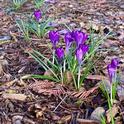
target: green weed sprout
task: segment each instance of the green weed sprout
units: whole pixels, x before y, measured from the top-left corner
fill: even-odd
[[[13,6],[16,10],[21,8],[21,6],[28,0],[12,0],[12,2]]]
[[[45,0],[34,0],[35,8],[40,9],[40,8],[44,3]]]
[[[47,19],[42,17],[42,14],[40,10],[35,10],[34,13],[34,18],[36,19],[31,19],[29,23],[29,28],[31,32],[35,34],[40,38],[44,36],[48,31],[52,29],[52,26],[51,28],[50,24],[52,21],[53,20],[49,18]]]
[[[52,26],[50,24],[52,21],[52,19],[48,18],[49,19],[44,18],[43,20],[41,12],[40,10],[35,10],[33,16],[34,14],[34,18],[29,18],[28,21],[25,21],[21,19],[17,20],[16,21],[17,25],[20,29],[23,34],[25,39],[28,41],[29,41],[31,40],[30,35],[31,34],[35,34],[38,38],[42,38],[44,35],[48,33],[48,31],[52,29]]]

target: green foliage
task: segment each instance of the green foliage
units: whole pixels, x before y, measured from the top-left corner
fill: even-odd
[[[100,88],[103,94],[107,100],[108,102],[109,107],[113,106],[113,101],[115,100],[117,92],[117,87],[118,83],[116,82],[109,85],[111,86],[106,86],[104,82],[103,81],[100,85]]]
[[[22,32],[24,37],[26,41],[30,41],[31,40],[30,35],[31,34],[35,34],[38,38],[42,38],[46,33],[49,33],[47,32],[53,28],[50,26],[50,22],[53,20],[49,18],[47,20],[43,20],[40,22],[35,21],[35,20],[31,18],[27,21],[25,21],[21,19],[17,20],[16,19],[16,23],[20,30]]]
[[[28,0],[12,0],[12,2],[13,6],[16,10],[21,8],[21,6]]]
[[[106,120],[104,116],[102,116],[101,119],[101,124],[106,124]]]
[[[32,19],[33,20],[30,20],[29,24],[29,28],[30,32],[35,34],[40,38],[44,36],[48,31],[52,29],[53,28],[49,25],[52,20],[49,18],[47,20],[43,20],[40,22],[38,22]]]
[[[16,20],[16,23],[19,28],[23,34],[25,39],[28,41],[29,39],[30,41],[29,34],[29,24],[21,19],[20,20]]]
[[[84,56],[83,61],[81,67],[80,68],[79,66],[77,60],[75,56],[75,44],[72,44],[72,48],[71,46],[69,54],[65,54],[64,60],[59,63],[55,55],[54,56],[54,51],[53,54],[54,62],[51,62],[48,58],[44,57],[41,53],[35,50],[30,51],[32,52],[28,52],[46,71],[49,70],[52,74],[53,79],[57,81],[55,82],[60,82],[68,84],[68,78],[71,78],[72,78],[71,84],[73,81],[73,84],[77,90],[79,90],[83,83],[86,78],[91,71],[94,66],[95,61],[92,60],[95,58],[96,52],[97,52],[100,45],[101,44],[103,43],[105,37],[103,38],[94,36],[92,32],[89,39],[87,42],[90,46],[89,52]],[[80,80],[78,84],[78,80],[79,72],[78,74],[79,68],[81,69]],[[67,71],[69,75],[69,77],[67,75]],[[41,77],[42,79],[42,74]],[[40,76],[39,77],[40,79]],[[49,81],[49,78],[48,79]]]
[[[49,59],[44,56],[39,52],[35,50],[30,51],[32,52],[28,52],[39,64],[43,67],[46,72],[48,70],[52,73],[53,77],[49,76],[48,77],[46,76],[47,77],[40,75],[42,76],[37,77],[39,78],[43,78],[43,77],[49,80],[50,79],[51,81],[51,79],[57,82],[61,81],[60,80],[60,76],[62,76],[58,74],[60,74],[61,69],[60,71],[60,67],[55,64],[52,63]],[[59,73],[56,73],[56,71],[59,72]]]
[[[40,9],[40,7],[44,4],[44,0],[34,0],[35,8]]]

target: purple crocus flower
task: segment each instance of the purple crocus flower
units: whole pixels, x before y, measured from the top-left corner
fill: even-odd
[[[70,52],[69,51],[69,49],[73,41],[73,39],[71,33],[73,32],[69,32],[65,34],[65,38],[66,48],[66,53]]]
[[[55,52],[58,59],[59,60],[61,61],[63,59],[64,55],[64,51],[62,47],[58,48],[57,47]]]
[[[110,82],[111,83],[116,81],[116,79],[117,67],[119,63],[118,59],[114,58],[116,59],[112,59],[111,62],[112,63],[108,65],[107,68]]]
[[[59,37],[60,39],[59,33],[56,31],[50,31],[49,34],[49,39],[50,39],[54,49],[56,48],[56,45],[59,41]]]
[[[88,37],[88,35],[83,32],[79,31],[75,31],[73,32],[74,38],[77,46],[78,48],[80,44],[84,44]]]
[[[39,21],[41,19],[42,15],[40,10],[35,10],[34,12],[34,16],[37,21]]]

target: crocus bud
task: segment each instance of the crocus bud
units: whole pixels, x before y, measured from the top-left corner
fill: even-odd
[[[110,63],[107,67],[109,77],[110,83],[116,82],[116,79],[117,67],[119,63],[118,59],[114,58],[116,59],[112,59],[111,61],[111,65]]]
[[[118,64],[119,64],[119,60],[116,58],[115,58],[111,60],[111,65],[113,68],[117,68]]]
[[[59,33],[56,31],[50,31],[49,34],[49,38],[52,44],[54,49],[56,48],[56,45],[59,41],[59,37],[60,39]]]
[[[35,10],[34,12],[34,16],[37,21],[39,21],[41,19],[42,15],[40,10]]]
[[[64,55],[64,51],[62,47],[58,48],[57,47],[55,52],[58,59],[59,60],[61,61],[63,59]]]
[[[78,61],[79,66],[80,65],[83,57],[83,52],[81,47],[78,47],[76,51],[76,57]]]
[[[66,53],[70,52],[69,51],[69,49],[73,41],[73,39],[71,33],[72,32],[69,32],[65,34],[65,38],[66,48]]]
[[[74,31],[73,33],[77,47],[79,47],[80,44],[84,44],[87,39],[88,39],[88,34],[87,36],[84,32],[78,31]]]

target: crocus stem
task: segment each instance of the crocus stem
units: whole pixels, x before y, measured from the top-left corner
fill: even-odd
[[[112,124],[115,124],[112,111],[112,104],[109,109],[110,109],[110,115]]]
[[[64,73],[66,69],[66,61],[64,59],[63,68]]]
[[[60,68],[61,76],[61,80],[63,85],[63,79],[64,81],[63,77],[62,66]]]
[[[111,90],[110,94],[111,104],[112,107],[113,103],[113,93],[111,92],[113,92],[112,88],[113,88],[111,83]]]
[[[40,24],[38,22],[38,33],[39,39],[41,34],[40,29]]]
[[[55,54],[55,50],[53,50],[53,58],[52,62],[54,65]]]
[[[79,64],[78,75],[78,80],[77,89],[81,88],[80,87],[80,77],[81,73],[80,66]]]

